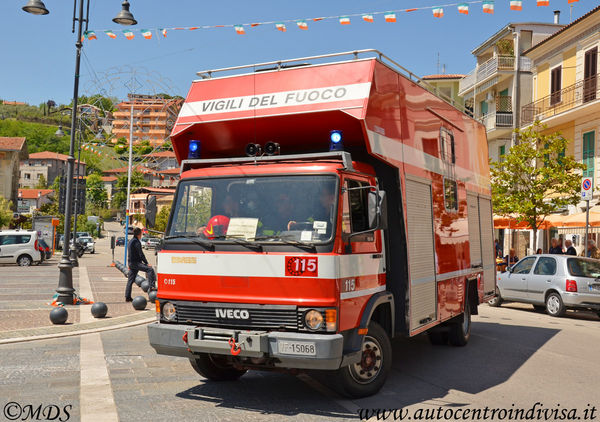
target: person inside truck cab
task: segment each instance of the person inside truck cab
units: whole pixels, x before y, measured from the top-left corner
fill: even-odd
[[[327,226],[326,230],[328,234],[330,233],[333,225],[334,210],[334,206],[336,199],[336,193],[333,186],[322,186],[319,192],[319,202],[312,211],[311,215],[303,221],[312,223],[317,222],[325,222]],[[290,230],[295,230],[302,229],[296,221],[290,221],[288,225]]]
[[[239,217],[240,213],[239,208],[239,202],[231,194],[227,194],[224,199],[222,205],[223,213],[214,216],[210,218],[207,224],[200,227],[196,231],[199,236],[209,239],[213,239],[217,237],[224,236],[227,234],[227,229],[231,218]]]

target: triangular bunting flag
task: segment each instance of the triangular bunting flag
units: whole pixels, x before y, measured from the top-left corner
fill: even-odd
[[[374,22],[374,18],[372,14],[364,14],[362,17],[363,20],[367,22]]]
[[[308,30],[308,26],[306,21],[304,20],[298,20],[297,23],[298,27],[303,30]]]
[[[484,1],[483,4],[482,9],[483,7],[483,13],[493,14],[494,12],[494,2],[492,1]]]
[[[191,27],[187,29],[191,30],[196,30],[200,28],[198,27]]]
[[[419,10],[416,8],[412,8],[410,9],[406,9],[405,12],[410,12]]]
[[[164,37],[166,38],[167,36],[167,29],[159,29],[160,34]]]
[[[252,27],[256,27],[262,24],[260,23],[251,23],[250,26]]]
[[[324,19],[321,17],[319,18],[313,18],[313,21],[320,21]]]
[[[439,18],[443,17],[444,15],[444,13],[443,8],[439,7],[437,7],[432,9],[433,15],[434,17]]]
[[[384,14],[384,18],[386,22],[396,22],[396,14],[391,12],[389,12]]]
[[[235,25],[234,27],[237,34],[245,34],[245,31],[243,26],[241,25]]]
[[[116,39],[117,37],[117,36],[114,32],[110,30],[105,30],[107,31],[104,31],[106,35],[110,37],[112,39]]]
[[[458,5],[458,10],[460,14],[463,14],[468,15],[469,13],[469,5],[466,3],[462,3]]]
[[[286,32],[286,27],[284,23],[276,23],[275,25],[277,30],[281,31],[282,32]]]
[[[83,36],[89,40],[95,40],[97,39],[96,35],[94,31],[90,30],[91,31],[85,31]]]
[[[143,29],[140,31],[142,35],[145,39],[151,39],[152,37],[152,33],[151,31],[146,29]]]
[[[349,25],[350,23],[350,18],[346,16],[342,16],[344,17],[340,17],[339,20],[340,24],[345,25]]]
[[[520,0],[510,0],[510,9],[512,10],[521,11],[522,9],[522,1]]]
[[[549,6],[549,0],[537,0],[537,6]]]
[[[580,1],[578,0],[568,0],[568,4],[574,3]]]
[[[127,29],[122,31],[126,38],[126,39],[130,40],[134,39],[135,35],[134,34],[131,30]]]

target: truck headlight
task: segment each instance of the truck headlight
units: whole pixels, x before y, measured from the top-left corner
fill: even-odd
[[[313,309],[306,312],[304,317],[305,325],[311,330],[317,330],[321,328],[323,324],[324,320],[322,313],[318,311]]]
[[[175,306],[171,303],[167,302],[163,305],[162,310],[162,315],[167,321],[171,321],[175,320],[176,316],[176,310]]]

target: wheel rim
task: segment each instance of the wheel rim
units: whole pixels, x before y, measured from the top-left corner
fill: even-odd
[[[29,260],[25,257],[23,257],[19,259],[19,265],[22,266],[29,266]]]
[[[556,314],[558,311],[560,307],[560,302],[557,296],[553,295],[551,295],[547,300],[547,308],[548,312],[552,314]]]
[[[367,384],[371,382],[377,377],[381,370],[383,362],[383,357],[381,345],[374,337],[366,336],[363,343],[361,361],[349,367],[350,374],[355,381],[360,384]]]

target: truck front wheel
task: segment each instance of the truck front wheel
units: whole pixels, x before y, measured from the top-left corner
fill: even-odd
[[[388,335],[384,329],[377,323],[373,321],[368,325],[368,332],[363,341],[361,361],[357,363],[339,369],[336,374],[334,387],[343,395],[353,398],[359,398],[373,395],[379,391],[384,384],[392,365],[392,352],[391,343]]]
[[[212,381],[231,381],[236,380],[246,373],[246,370],[240,370],[236,369],[226,362],[225,359],[211,354],[203,353],[190,358],[191,365],[198,374]]]

